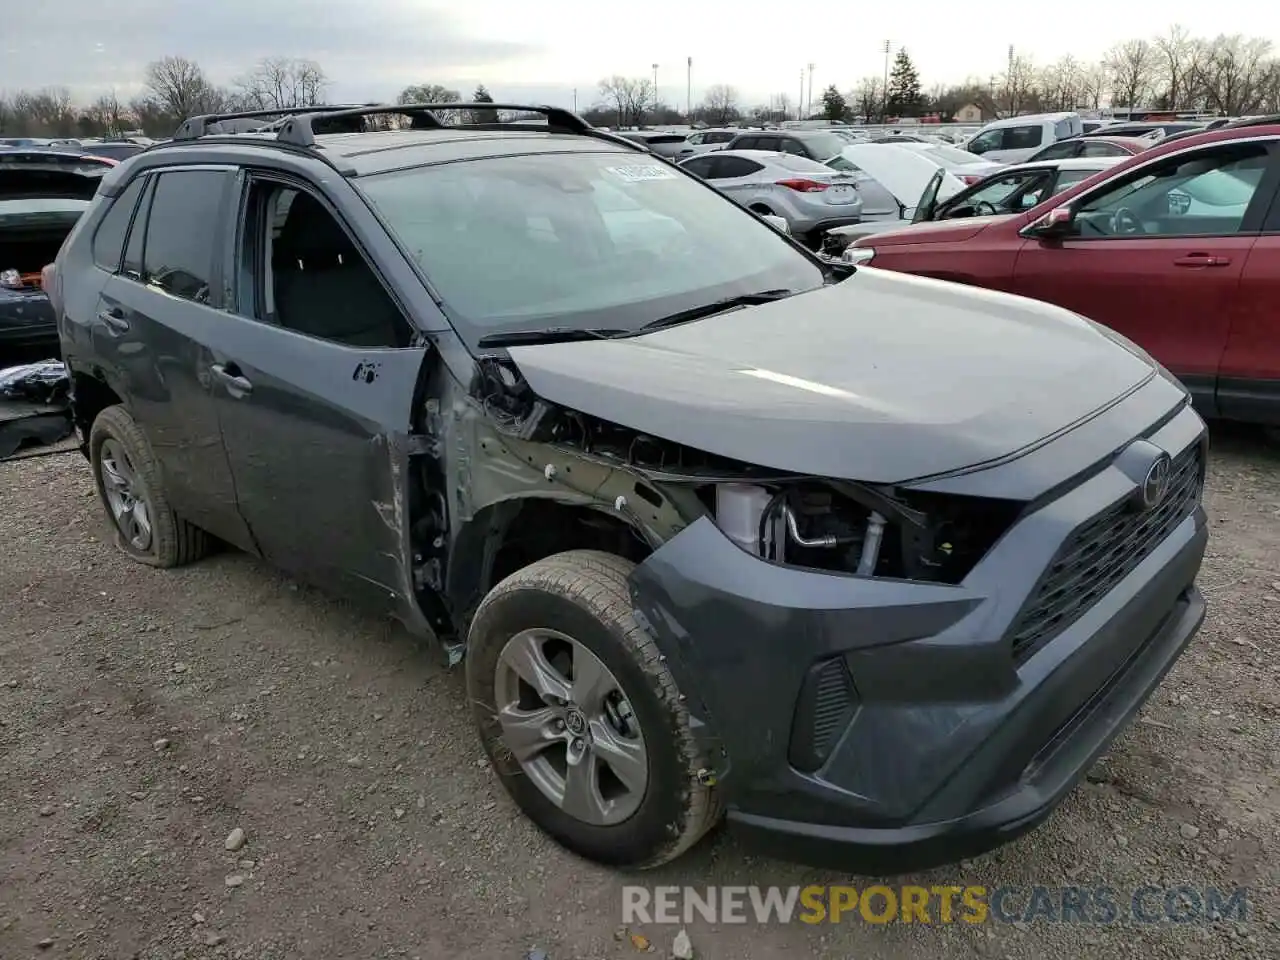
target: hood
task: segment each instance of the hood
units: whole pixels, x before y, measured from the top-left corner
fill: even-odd
[[[841,155],[881,184],[907,210],[908,216],[914,210],[931,178],[939,171],[939,165],[922,153],[890,144],[867,144],[850,144],[842,149]],[[944,172],[944,182],[938,196],[944,199],[965,188],[965,184],[952,174]]]
[[[875,233],[873,243],[858,243],[859,246],[884,246],[901,243],[928,243],[961,241],[969,239],[990,225],[1008,220],[1022,214],[1003,214],[993,216],[956,218],[937,221],[923,221],[912,224],[905,223],[897,228]]]
[[[677,443],[765,468],[873,483],[896,483],[969,467],[1014,454],[1089,417],[1154,375],[1155,367],[1100,334],[1088,321],[1064,310],[1029,299],[894,272],[862,268],[842,283],[761,306],[739,309],[639,337],[514,347],[508,352],[535,393],[549,401]]]

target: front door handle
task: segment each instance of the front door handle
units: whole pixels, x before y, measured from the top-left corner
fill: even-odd
[[[1219,267],[1228,266],[1231,262],[1230,258],[1199,253],[1194,253],[1174,259],[1174,265],[1181,267]]]
[[[113,308],[101,310],[97,315],[99,319],[111,330],[121,333],[127,332],[130,328],[130,324],[120,307],[113,307]]]
[[[253,388],[252,383],[240,373],[234,365],[226,365],[218,363],[213,365],[209,368],[217,380],[227,387],[229,393],[233,396],[239,398],[251,393]]]

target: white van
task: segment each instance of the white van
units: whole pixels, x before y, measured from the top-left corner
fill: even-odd
[[[966,149],[987,159],[1003,163],[1016,163],[1025,161],[1042,148],[1063,139],[1082,134],[1084,130],[1082,118],[1075,112],[1053,113],[1012,117],[995,121],[985,126],[964,145]]]

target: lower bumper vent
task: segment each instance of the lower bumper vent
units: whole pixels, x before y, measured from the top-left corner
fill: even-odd
[[[789,751],[790,763],[798,770],[809,772],[819,769],[826,761],[856,712],[858,702],[855,688],[844,659],[839,657],[815,663],[807,673],[798,698]]]

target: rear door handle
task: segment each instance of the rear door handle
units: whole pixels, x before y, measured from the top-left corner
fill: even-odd
[[[130,328],[130,324],[120,307],[101,310],[97,315],[100,320],[109,328],[120,333],[127,332]]]
[[[227,387],[229,393],[233,396],[239,398],[251,393],[253,388],[252,383],[240,373],[234,365],[226,365],[218,363],[212,365],[210,369],[214,376]]]
[[[1231,262],[1230,258],[1196,253],[1177,258],[1173,261],[1175,266],[1184,267],[1217,267],[1228,266]]]

